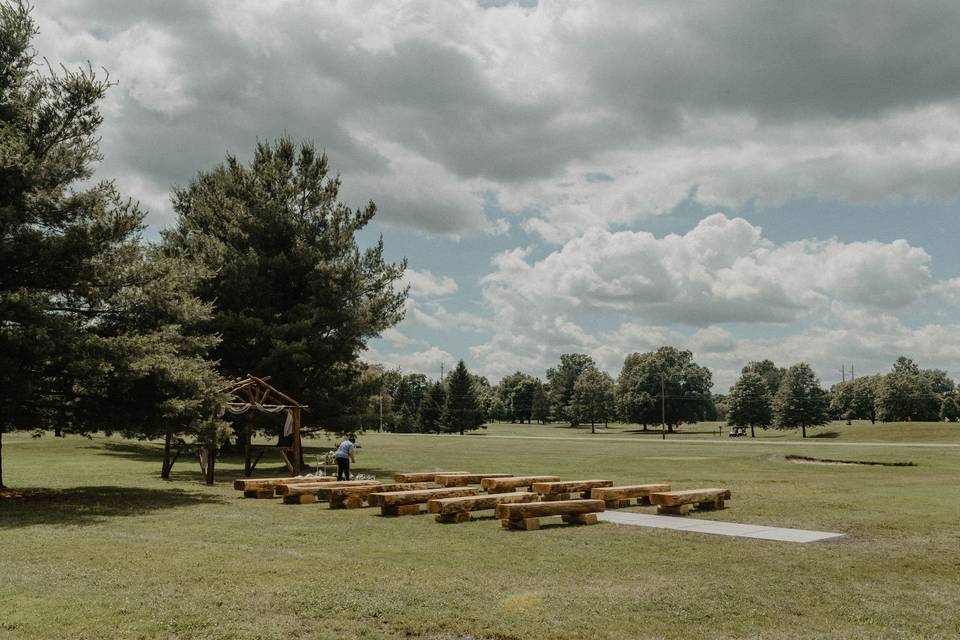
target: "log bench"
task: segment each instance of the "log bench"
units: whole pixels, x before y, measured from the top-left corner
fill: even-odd
[[[325,476],[297,476],[293,477],[280,478],[236,479],[234,482],[234,489],[240,491],[244,491],[244,497],[251,498],[273,498],[275,487],[283,484],[314,483],[332,482],[336,478]]]
[[[516,476],[500,478],[494,477],[488,477],[481,479],[480,487],[489,493],[498,493],[513,492],[522,487],[530,488],[533,483],[559,481],[559,476],[547,475],[541,475],[537,476]]]
[[[435,483],[443,487],[455,487],[481,483],[483,479],[490,478],[502,478],[511,477],[513,474],[499,473],[477,474],[463,474],[437,474],[434,479]]]
[[[365,486],[382,486],[381,481],[371,480],[361,480],[359,481],[341,481],[326,483],[304,483],[281,485],[277,487],[277,493],[283,496],[283,504],[308,504],[328,499],[329,493],[334,488]]]
[[[563,521],[569,524],[594,524],[598,522],[596,514],[605,510],[604,500],[580,499],[543,502],[521,503],[501,503],[496,508],[496,516],[501,519],[502,526],[508,529],[535,530],[540,528],[540,517],[561,515]]]
[[[331,509],[345,508],[350,509],[363,507],[364,503],[371,493],[422,490],[431,488],[430,483],[390,483],[378,485],[343,487],[334,487],[327,490],[322,489],[317,497],[328,500]]]
[[[369,493],[368,499],[370,506],[381,506],[381,515],[386,516],[412,515],[421,513],[421,506],[432,499],[468,496],[479,494],[479,489],[467,487],[452,487],[446,488],[407,491]]]
[[[574,494],[580,494],[580,497],[587,499],[590,498],[590,491],[595,488],[602,487],[611,487],[614,483],[609,480],[580,480],[576,481],[564,481],[538,482],[532,483],[531,487],[532,491],[541,495],[543,501],[559,500],[566,501],[571,500]]]
[[[436,521],[442,523],[460,523],[472,520],[471,512],[495,509],[499,504],[510,503],[523,503],[534,502],[539,499],[539,495],[529,492],[516,492],[512,493],[499,493],[471,496],[440,498],[431,499],[427,503],[427,511],[436,515]]]
[[[725,500],[730,499],[731,493],[729,489],[711,488],[699,489],[664,492],[657,492],[650,494],[650,502],[658,506],[657,513],[671,515],[683,515],[689,512],[691,506],[696,505],[698,510],[717,509],[723,509]]]
[[[671,488],[669,484],[645,484],[643,485],[629,485],[609,487],[601,487],[593,488],[590,493],[590,498],[604,500],[608,509],[627,507],[631,505],[631,499],[636,499],[636,505],[650,505],[650,494],[658,492],[669,492]]]
[[[460,471],[435,471],[431,472],[400,472],[392,474],[395,482],[400,483],[412,482],[416,483],[423,482],[434,482],[436,475],[456,475],[467,474],[470,472]]]

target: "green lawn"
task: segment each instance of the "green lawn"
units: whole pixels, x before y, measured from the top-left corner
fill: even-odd
[[[755,441],[687,433],[662,441],[615,424],[606,435],[563,426],[495,425],[473,437],[362,434],[358,469],[386,478],[392,472],[443,468],[520,473],[555,473],[567,478],[603,477],[619,482],[671,481],[677,489],[720,484],[734,492],[728,509],[697,517],[844,532],[849,536],[840,542],[799,545],[609,525],[546,528],[535,532],[505,532],[494,519],[440,526],[430,516],[382,518],[372,510],[331,511],[322,505],[285,506],[276,501],[240,500],[230,486],[240,467],[238,459],[220,461],[217,487],[201,486],[195,462],[178,462],[171,483],[159,480],[159,445],[109,438],[32,439],[20,433],[4,437],[5,481],[27,496],[0,500],[0,638],[728,638],[956,638],[960,630],[960,447],[857,446],[864,441],[959,443],[960,425],[835,425],[817,430],[838,435],[797,443],[794,434],[767,432]],[[788,454],[827,458],[915,462],[917,467],[857,467],[793,464],[783,458]],[[257,475],[278,473],[277,462],[265,460]],[[329,442],[316,439],[307,458]]]

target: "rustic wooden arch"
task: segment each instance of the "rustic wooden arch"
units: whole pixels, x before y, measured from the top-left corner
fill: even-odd
[[[244,427],[243,444],[245,462],[244,475],[249,478],[267,448],[275,448],[292,475],[299,475],[303,464],[302,455],[301,426],[302,412],[310,410],[308,406],[299,402],[268,383],[269,376],[259,377],[249,374],[233,382],[226,390],[234,399],[227,403],[228,408],[250,407]],[[293,419],[292,442],[290,446],[265,447],[255,447],[251,445],[252,415],[253,410],[269,413],[277,412],[281,410],[291,412]],[[201,456],[201,467],[207,477],[212,477],[213,457],[209,452],[205,461]]]

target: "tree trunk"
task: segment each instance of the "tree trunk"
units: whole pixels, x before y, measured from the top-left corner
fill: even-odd
[[[2,460],[2,436],[4,430],[0,429],[0,489],[6,488],[3,483]]]
[[[243,452],[245,461],[244,464],[244,477],[250,477],[252,473],[251,462],[252,464],[251,458],[252,454],[251,449],[251,444],[252,436],[251,432],[252,426],[252,415],[248,414],[243,427]]]
[[[751,438],[755,438],[754,425],[751,424],[750,426],[751,430]]]
[[[62,429],[59,427],[55,427],[54,430],[54,437],[61,438],[63,437]]]
[[[217,447],[215,441],[208,445],[208,450],[206,474],[205,480],[207,485],[210,486],[214,485],[214,473],[215,461],[217,453]]]
[[[802,430],[802,437],[805,438],[807,437],[805,428],[805,424],[801,426]]]
[[[171,449],[172,433],[170,429],[168,428],[165,435],[163,462],[161,474],[161,479],[169,480],[170,473],[172,465],[171,460]]]
[[[592,419],[591,424],[591,433],[594,434],[595,434],[595,423]]]

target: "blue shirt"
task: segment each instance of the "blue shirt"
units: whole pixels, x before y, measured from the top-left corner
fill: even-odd
[[[350,455],[355,448],[355,444],[348,440],[344,440],[338,447],[335,453],[335,458],[349,459]]]

